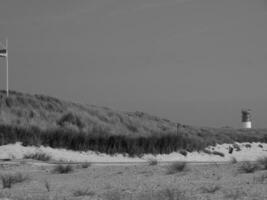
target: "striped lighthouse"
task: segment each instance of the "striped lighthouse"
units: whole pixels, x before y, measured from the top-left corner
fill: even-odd
[[[249,109],[243,109],[242,112],[242,121],[241,119],[242,123],[242,128],[247,129],[253,128],[252,127],[251,112],[251,110]]]

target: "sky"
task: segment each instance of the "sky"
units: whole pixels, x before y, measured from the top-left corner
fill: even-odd
[[[123,111],[141,111],[169,119],[178,123],[200,126],[222,127],[226,126],[241,127],[241,108],[248,108],[252,109],[254,127],[261,128],[267,127],[267,77],[267,0],[131,0],[15,0],[0,0],[0,39],[9,38],[10,89],[33,94],[44,94],[75,102],[104,106]],[[3,58],[0,62],[0,88],[5,88],[5,64]]]

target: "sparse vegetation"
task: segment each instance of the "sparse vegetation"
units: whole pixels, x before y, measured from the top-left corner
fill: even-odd
[[[187,151],[183,149],[178,152],[184,156],[187,156]]]
[[[96,193],[92,191],[88,188],[86,189],[78,189],[74,191],[73,192],[73,196],[79,197],[82,196],[94,196],[95,194]]]
[[[255,183],[260,184],[264,184],[265,182],[266,179],[267,181],[267,173],[262,174],[258,175],[253,178],[254,182]]]
[[[187,163],[185,162],[178,161],[176,162],[175,162],[169,165],[167,169],[167,174],[173,174],[175,173],[184,171],[186,169]]]
[[[214,184],[210,185],[203,186],[199,189],[204,193],[215,193],[216,191],[220,190],[221,187],[220,186],[216,184]]]
[[[185,196],[185,192],[178,189],[177,188],[175,189],[165,188],[167,189],[164,189],[158,192],[157,196],[160,197],[157,199],[170,200],[185,200],[189,199]]]
[[[70,165],[66,165],[58,164],[60,165],[56,165],[53,170],[53,173],[65,174],[73,172],[73,167]]]
[[[246,193],[242,191],[239,189],[234,189],[230,190],[224,191],[224,196],[226,199],[237,200],[245,198],[243,197],[246,196]]]
[[[238,171],[242,173],[251,173],[255,172],[258,168],[258,167],[257,163],[253,163],[248,161],[243,162],[240,166],[239,165]]]
[[[258,164],[262,169],[267,170],[267,157],[261,157],[263,158],[259,158],[257,161]]]
[[[45,187],[48,193],[49,192],[51,191],[51,186],[50,181],[49,183],[46,179],[44,182]]]
[[[24,155],[24,159],[31,159],[43,161],[47,161],[51,160],[51,156],[46,154],[42,152],[38,152],[36,153]]]
[[[199,151],[203,150],[207,147],[219,143],[248,142],[267,142],[267,135],[266,130],[262,129],[244,130],[240,129],[222,128],[197,128],[185,125],[180,125],[179,133],[176,132],[176,123],[141,112],[128,113],[130,112],[116,112],[107,108],[92,106],[86,106],[78,104],[65,102],[54,98],[41,95],[29,95],[11,91],[8,98],[3,91],[0,94],[0,105],[2,109],[0,116],[2,120],[0,123],[0,144],[3,145],[18,142],[22,142],[23,146],[34,145],[40,145],[49,146],[53,148],[63,148],[80,151],[85,151],[90,150],[102,153],[113,154],[120,153],[132,156],[140,156],[147,153],[152,154],[167,154],[173,152],[179,152],[186,157],[186,152]],[[236,143],[233,146],[237,152],[240,148]]]
[[[158,160],[156,159],[152,158],[148,160],[149,165],[152,166],[157,165],[158,164]]]
[[[240,146],[236,143],[235,144],[234,142],[233,147],[235,150],[236,151],[240,151],[241,150]]]
[[[85,168],[83,169],[90,167],[91,165],[91,163],[90,162],[86,162],[81,164],[81,168]]]
[[[217,155],[223,157],[225,156],[224,153],[216,151],[213,151],[212,154]]]
[[[23,175],[22,173],[15,173],[13,174],[7,174],[1,175],[2,187],[5,188],[11,188],[13,184],[19,183],[23,182],[28,179],[28,177]]]
[[[236,164],[238,162],[236,158],[235,157],[231,157],[230,162],[232,164]]]
[[[116,190],[109,191],[104,194],[104,196],[105,200],[121,200],[122,198],[122,194],[121,196],[120,190],[119,192],[116,188]]]

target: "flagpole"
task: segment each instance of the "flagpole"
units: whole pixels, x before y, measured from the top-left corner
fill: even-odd
[[[6,39],[6,48],[7,52],[6,57],[6,92],[7,98],[9,95],[9,73],[8,69],[9,71],[8,64],[8,39]]]

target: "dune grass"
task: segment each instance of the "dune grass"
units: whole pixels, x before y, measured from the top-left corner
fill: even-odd
[[[253,129],[249,130],[225,128],[200,128],[180,124],[178,134],[176,128],[177,123],[141,112],[124,112],[116,111],[103,107],[91,106],[68,102],[51,97],[40,95],[32,95],[11,91],[8,98],[3,91],[0,94],[0,104],[1,108],[0,119],[0,145],[18,142],[22,142],[24,146],[33,145],[40,145],[49,146],[55,148],[63,148],[72,150],[85,151],[90,150],[102,153],[113,154],[120,153],[132,156],[140,156],[144,154],[167,154],[173,152],[179,152],[185,156],[188,152],[204,150],[207,146],[224,143],[245,142],[267,142],[267,131],[263,129]],[[37,155],[33,155],[34,158],[39,159]],[[220,152],[216,155],[223,156]]]

